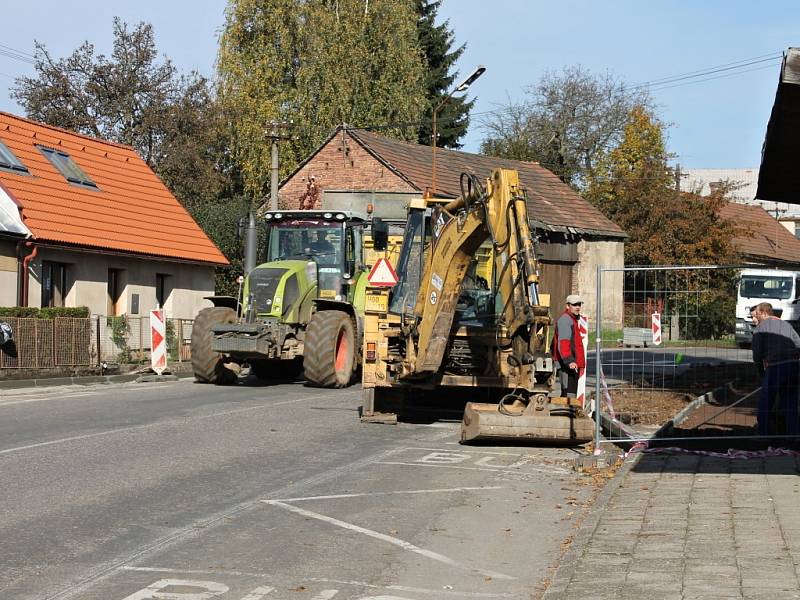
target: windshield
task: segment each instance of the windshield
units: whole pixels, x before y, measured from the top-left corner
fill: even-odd
[[[744,298],[779,299],[784,300],[792,298],[793,286],[793,279],[789,277],[765,276],[745,276],[741,278],[740,289],[740,296]]]
[[[418,294],[423,266],[423,244],[425,240],[425,227],[426,221],[423,211],[415,210],[409,215],[407,223],[397,269],[399,281],[393,288],[390,302],[389,311],[395,314],[402,314],[413,311]]]
[[[312,256],[319,265],[340,266],[342,259],[341,253],[344,224],[308,219],[293,219],[285,221],[272,223],[270,227],[267,258],[267,262],[289,259],[306,259]]]

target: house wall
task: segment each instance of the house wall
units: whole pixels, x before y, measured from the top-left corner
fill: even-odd
[[[18,261],[16,255],[16,241],[0,241],[0,306],[15,306],[17,302],[18,272]]]
[[[65,307],[88,306],[92,314],[107,315],[108,273],[110,269],[119,270],[119,301],[117,305],[118,314],[147,316],[156,306],[156,274],[167,275],[165,309],[169,318],[193,319],[200,309],[212,304],[203,297],[214,294],[214,267],[117,256],[56,249],[40,248],[36,258],[30,263],[28,305],[41,307],[41,278],[43,260],[67,264],[67,293],[65,299]],[[139,295],[137,311],[134,302],[134,294]]]
[[[607,241],[581,240],[578,244],[578,261],[573,268],[573,286],[572,293],[579,293],[585,301],[582,313],[588,315],[590,331],[595,329],[597,318],[597,267],[612,268],[624,268],[624,243],[620,241]],[[621,329],[623,321],[623,271],[603,273],[602,290],[602,327],[608,329]]]
[[[322,190],[328,189],[339,190],[370,190],[386,192],[414,192],[414,188],[382,164],[357,143],[347,136],[336,135],[318,153],[281,187],[279,194],[279,206],[284,209],[300,209],[300,203],[306,192],[311,177],[319,189],[318,207],[322,196]]]

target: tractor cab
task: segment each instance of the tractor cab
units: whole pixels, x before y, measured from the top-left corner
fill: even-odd
[[[363,239],[366,216],[347,211],[339,212],[291,210],[267,212],[264,217],[268,225],[266,263],[271,265],[288,261],[305,261],[304,271],[309,282],[317,287],[316,298],[348,302],[353,301],[355,279],[363,269]]]

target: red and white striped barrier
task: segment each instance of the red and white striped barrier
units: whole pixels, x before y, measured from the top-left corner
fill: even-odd
[[[151,339],[151,367],[159,376],[167,369],[166,341],[166,336],[165,315],[163,309],[150,311]]]

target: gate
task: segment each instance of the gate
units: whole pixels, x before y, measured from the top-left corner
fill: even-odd
[[[748,440],[797,437],[797,387],[782,387],[777,396],[779,400],[764,406],[761,433],[758,424],[761,377],[754,364],[749,346],[736,344],[736,279],[740,266],[673,266],[669,267],[598,268],[595,328],[594,351],[588,362],[588,376],[594,388],[593,399],[599,398],[602,418],[596,421],[596,448],[605,443],[643,442],[653,439],[672,441]],[[620,285],[611,285],[622,276],[622,298],[618,297]],[[749,319],[739,327],[750,326]]]

